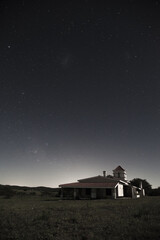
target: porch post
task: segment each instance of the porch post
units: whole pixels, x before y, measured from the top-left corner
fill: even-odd
[[[77,196],[76,188],[74,188],[74,191],[73,196],[75,200]]]
[[[61,191],[60,198],[63,199],[63,188],[61,188]]]
[[[132,187],[131,186],[132,192],[132,198],[136,198],[135,191],[136,190]]]
[[[116,199],[116,188],[114,188],[113,191],[113,198]]]
[[[91,197],[92,199],[96,199],[96,190],[97,189],[93,188],[91,190]]]

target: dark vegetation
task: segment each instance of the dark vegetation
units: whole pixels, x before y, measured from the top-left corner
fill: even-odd
[[[160,196],[160,187],[154,189],[152,189],[150,193],[150,196]]]
[[[5,198],[10,198],[14,196],[24,197],[27,196],[31,195],[34,196],[58,197],[60,196],[60,189],[58,188],[40,187],[28,187],[24,186],[24,187],[19,186],[1,185],[0,186],[0,196],[3,196]]]

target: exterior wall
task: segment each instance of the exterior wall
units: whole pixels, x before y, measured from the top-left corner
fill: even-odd
[[[112,199],[117,197],[116,189],[108,188],[76,188],[62,188],[61,191],[61,198],[64,199],[101,199],[112,198]]]
[[[142,189],[142,195],[140,196],[144,197],[145,195],[145,189]]]
[[[142,197],[143,191],[143,189],[140,189],[134,186],[132,186],[132,198],[138,198]]]
[[[117,197],[123,197],[124,195],[124,189],[122,184],[118,184],[117,189]]]
[[[143,188],[139,189],[141,188],[137,188],[134,186],[132,186],[132,198],[137,198],[144,197],[145,196],[145,192]]]
[[[107,198],[106,197],[106,189],[102,188],[97,189],[99,188],[96,189],[97,197],[99,199]]]
[[[96,197],[98,199],[103,199],[110,198],[114,198],[114,189],[110,188],[98,188],[100,189],[96,189],[96,194],[97,192]]]
[[[132,195],[132,190],[131,186],[129,186],[125,185],[124,188],[124,197],[130,197],[131,199]]]
[[[80,198],[85,198],[86,194],[86,189],[82,188],[83,189],[79,189],[79,194]]]
[[[132,198],[137,198],[137,193],[136,188],[132,187]]]

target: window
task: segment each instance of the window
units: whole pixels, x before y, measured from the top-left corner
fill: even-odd
[[[112,194],[112,189],[106,189],[106,195],[111,196]]]
[[[91,195],[91,189],[90,188],[86,188],[86,195]]]

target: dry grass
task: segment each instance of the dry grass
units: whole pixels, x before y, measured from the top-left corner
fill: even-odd
[[[0,199],[0,239],[34,240],[42,239],[51,240],[103,240],[129,240],[152,239],[156,240],[160,239],[160,197],[147,197],[142,199],[130,200],[132,199],[118,200],[95,200],[73,201],[69,200],[63,201],[59,200],[45,199],[41,197],[32,196],[22,198],[14,197],[10,199]]]

